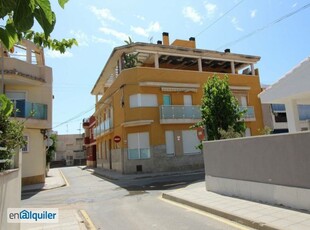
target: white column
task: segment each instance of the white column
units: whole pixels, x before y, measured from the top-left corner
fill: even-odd
[[[255,71],[254,64],[251,64],[251,72],[253,76],[255,75]]]
[[[159,58],[158,53],[155,53],[154,57],[155,67],[155,68],[159,68]]]
[[[235,68],[234,61],[231,61],[231,70],[232,74],[235,74]]]
[[[299,122],[299,114],[297,104],[295,100],[288,100],[285,104],[287,120],[289,132],[292,133],[298,132],[300,131]]]
[[[198,58],[198,71],[201,72],[202,72],[202,59],[200,58]]]
[[[32,58],[31,49],[28,45],[26,52],[26,62],[31,64],[32,62]]]

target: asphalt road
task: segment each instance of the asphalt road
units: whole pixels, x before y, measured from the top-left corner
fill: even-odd
[[[230,221],[220,220],[201,212],[163,200],[161,197],[163,190],[172,189],[176,189],[204,179],[204,175],[199,173],[187,175],[169,176],[162,177],[120,181],[109,181],[76,167],[61,168],[64,175],[69,182],[69,186],[52,190],[40,192],[36,194],[30,193],[23,195],[22,205],[28,207],[65,207],[77,209],[85,209],[97,229],[106,229],[117,230],[124,229],[128,230],[151,229],[167,229],[171,230],[176,229],[180,230],[191,229],[223,230],[224,229],[247,229],[243,226],[237,227],[233,226]]]

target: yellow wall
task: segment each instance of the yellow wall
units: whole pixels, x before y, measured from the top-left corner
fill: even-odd
[[[159,106],[163,104],[163,94],[170,94],[172,97],[172,105],[183,105],[183,95],[188,94],[192,95],[192,101],[193,105],[200,105],[203,94],[202,87],[209,77],[213,77],[213,73],[193,71],[163,69],[145,68],[134,68],[125,70],[120,74],[111,87],[107,90],[99,103],[112,98],[114,118],[114,128],[113,132],[109,134],[109,137],[103,137],[103,139],[111,138],[113,143],[113,136],[118,135],[122,137],[122,142],[117,146],[112,143],[112,147],[126,147],[127,133],[144,132],[146,131],[150,133],[150,146],[165,144],[165,130],[187,130],[193,124],[167,124],[161,125],[159,115]],[[247,93],[248,99],[248,106],[254,106],[256,121],[250,122],[246,122],[247,127],[251,128],[251,135],[259,135],[258,129],[263,128],[263,123],[261,106],[259,98],[257,96],[261,91],[259,76],[239,75],[228,74],[229,78],[229,84],[232,86],[246,86],[251,88]],[[185,83],[200,84],[199,92],[162,92],[160,87],[155,87],[139,86],[139,82],[158,82]],[[129,108],[129,96],[137,93],[146,94],[154,94],[158,95],[157,99],[158,103],[158,107],[149,107]],[[130,121],[136,121],[139,120],[154,120],[150,125],[139,126],[133,127],[123,128],[122,123]],[[121,106],[121,102],[122,94],[124,97],[124,107]],[[221,77],[224,77],[224,74],[216,74]],[[97,139],[97,143],[101,141],[101,139]],[[120,86],[123,86],[120,90]]]

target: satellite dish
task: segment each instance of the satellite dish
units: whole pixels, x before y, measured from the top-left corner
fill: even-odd
[[[45,140],[44,141],[45,146],[49,147],[53,145],[53,143],[54,143],[52,139],[48,138]]]

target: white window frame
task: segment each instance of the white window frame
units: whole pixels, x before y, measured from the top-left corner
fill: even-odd
[[[158,106],[157,95],[155,94],[132,94],[134,95],[130,95],[129,99],[130,103],[130,108],[145,107],[156,107]]]
[[[147,159],[151,158],[150,153],[149,134],[149,132],[143,132],[139,133],[128,133],[127,138],[128,147],[127,154],[129,156],[127,156],[129,160],[134,160]],[[137,151],[137,157],[132,157],[131,152],[132,151]],[[131,142],[131,139],[135,141]]]

